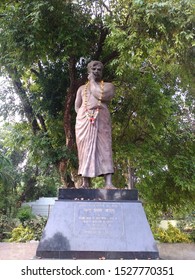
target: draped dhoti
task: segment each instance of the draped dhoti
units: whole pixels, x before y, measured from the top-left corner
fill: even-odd
[[[106,105],[104,104],[100,109],[97,117],[93,125],[89,120],[85,114],[85,109],[83,106],[79,108],[77,115],[76,122],[75,130],[76,134],[76,140],[78,152],[79,165],[78,174],[84,177],[95,177],[106,174],[113,173],[114,171],[113,167],[112,152],[111,120],[110,114]],[[90,111],[93,112],[93,110]]]

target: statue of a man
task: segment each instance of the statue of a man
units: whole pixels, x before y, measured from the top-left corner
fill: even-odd
[[[112,181],[112,173],[114,172],[112,156],[111,120],[109,111],[107,106],[110,100],[113,98],[115,91],[114,84],[105,82],[102,80],[103,64],[99,61],[92,61],[87,65],[88,73],[88,82],[84,85],[83,85],[78,89],[75,104],[75,109],[77,113],[75,130],[76,132],[76,140],[78,152],[79,166],[78,174],[83,177],[83,183],[82,188],[90,188],[90,178],[100,176],[104,176],[105,182],[105,189],[114,188]]]

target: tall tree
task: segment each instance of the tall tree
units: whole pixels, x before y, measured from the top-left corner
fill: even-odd
[[[87,78],[83,73],[83,67],[86,66],[79,62],[81,57],[93,56],[97,58],[99,50],[103,41],[104,28],[100,25],[101,21],[91,19],[91,10],[78,5],[73,4],[69,1],[53,1],[13,1],[3,6],[5,12],[2,16],[2,25],[3,29],[1,46],[2,54],[1,63],[5,71],[9,74],[16,92],[20,98],[26,118],[32,129],[33,134],[40,138],[44,137],[47,138],[47,143],[59,170],[63,183],[67,186],[67,178],[63,176],[67,169],[67,163],[71,153],[75,149],[74,130],[73,105],[77,88]],[[52,139],[57,127],[60,135],[61,126],[60,119],[64,119],[64,129],[66,149],[62,149],[63,144],[58,148],[65,151],[59,156],[55,155],[57,151],[52,143]],[[94,40],[99,42],[98,46],[94,45]],[[55,125],[51,126],[51,122],[55,122]],[[64,118],[61,117],[64,109]]]
[[[118,101],[116,98],[113,110],[115,124],[114,129],[116,160],[120,168],[124,173],[127,163],[137,176],[137,185],[144,200],[154,204],[158,204],[158,208],[168,211],[170,206],[177,208],[177,205],[181,206],[184,200],[188,202],[188,206],[193,205],[195,200],[194,155],[194,146],[193,142],[194,136],[194,65],[192,65],[194,48],[194,4],[190,1],[125,1],[119,1],[118,9],[112,10],[113,20],[109,22],[110,34],[107,40],[107,45],[117,51],[118,55],[112,62],[112,66],[116,66],[116,71],[118,78]],[[116,5],[116,1],[111,1],[112,5]],[[179,147],[184,142],[183,147]]]

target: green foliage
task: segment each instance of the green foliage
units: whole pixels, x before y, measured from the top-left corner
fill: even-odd
[[[59,160],[60,156],[64,156],[65,152],[60,155],[60,151],[57,153],[51,148],[48,137],[43,135],[40,141],[40,136],[34,136],[28,129],[28,124],[19,123],[17,124],[6,124],[6,126],[1,129],[2,142],[4,146],[5,153],[7,150],[7,156],[13,164],[13,168],[14,170],[10,173],[14,176],[15,186],[15,193],[17,190],[18,196],[15,196],[15,198],[21,197],[21,201],[33,199],[37,199],[41,196],[56,196],[56,192],[57,188],[60,184],[59,175],[56,169],[55,162]],[[57,148],[55,149],[60,150],[59,146],[60,145],[54,143]],[[4,195],[2,198],[7,199]],[[62,147],[61,153],[63,149]]]
[[[0,242],[2,242],[7,239],[10,235],[10,233],[13,229],[14,228],[17,226],[17,220],[9,217],[8,216],[1,213],[0,214]]]
[[[7,217],[6,215],[0,215],[0,241],[2,241],[5,236],[5,229],[6,229],[8,224]]]
[[[33,231],[28,227],[24,227],[22,224],[12,230],[11,234],[11,238],[7,240],[9,241],[7,242],[26,242],[32,240],[34,236]]]
[[[190,238],[194,243],[195,241],[195,214],[193,211],[191,214],[186,217],[186,215],[180,222],[179,220],[178,227],[181,229],[187,234],[188,234]]]
[[[25,224],[23,223],[29,220],[33,218],[31,217],[35,216],[32,214],[32,210],[30,206],[23,206],[19,209],[18,210],[16,217],[19,219],[23,226]]]
[[[147,218],[147,219],[149,223],[151,228],[156,228],[160,222],[164,214],[163,211],[161,203],[155,202],[157,203],[151,202],[149,203],[143,203],[144,208]]]
[[[116,1],[110,1],[118,7],[113,12],[114,20],[109,22],[109,27],[111,30],[111,36],[108,37],[108,43],[110,47],[115,48],[119,51],[120,56],[113,61],[113,64],[117,64],[117,72],[120,77],[123,73],[127,74],[130,68],[144,67],[144,63],[149,66],[147,70],[152,68],[158,71],[168,67],[168,68],[174,66],[169,64],[175,59],[176,64],[174,65],[178,70],[178,61],[184,61],[186,56],[185,54],[194,44],[194,36],[193,32],[194,16],[193,18],[194,4],[190,1],[179,1],[175,0],[169,1],[129,1],[123,0],[117,5]],[[162,63],[159,68],[159,62]]]
[[[82,65],[78,63],[81,56],[87,56],[94,44],[93,40],[98,37],[99,32],[97,27],[91,28],[91,13],[88,8],[73,4],[71,2],[59,0],[55,1],[31,1],[27,0],[13,3],[2,4],[2,11],[3,15],[0,19],[2,27],[4,31],[1,43],[1,51],[2,55],[0,61],[1,70],[10,76],[12,81],[12,85],[21,102],[20,107],[20,114],[27,117],[29,124],[27,125],[26,120],[21,124],[16,124],[10,133],[15,135],[8,139],[12,152],[19,149],[20,155],[22,154],[27,158],[25,171],[22,175],[22,186],[24,185],[28,193],[30,188],[34,191],[40,186],[36,196],[41,194],[41,187],[44,181],[52,180],[57,183],[52,188],[59,186],[60,177],[56,170],[59,166],[61,160],[68,160],[70,165],[76,166],[75,152],[68,151],[65,145],[65,137],[63,123],[63,112],[72,73],[70,67],[70,62],[74,60],[75,66],[75,71],[79,72],[72,75],[80,78],[83,71]],[[35,178],[26,179],[27,175],[29,176],[31,170],[32,174],[36,174]],[[46,184],[45,182],[43,194],[45,191]],[[10,108],[6,106],[6,112]],[[33,133],[29,133],[32,127]],[[51,186],[48,192],[51,193]],[[8,145],[5,140],[4,145]],[[71,125],[74,126],[74,120]]]
[[[168,227],[166,230],[161,228],[157,228],[153,229],[154,238],[159,241],[161,242],[168,243],[189,243],[193,242],[190,239],[189,235],[183,232],[179,229],[173,226],[172,226],[169,222]]]
[[[48,220],[44,217],[38,216],[36,216],[36,218],[31,219],[27,221],[25,221],[24,226],[27,227],[31,229],[33,233],[33,240],[40,240],[45,226],[47,221]]]
[[[102,177],[95,177],[97,178],[93,178],[92,181],[92,188],[96,188],[94,189],[99,188],[103,188],[105,184],[104,182],[104,178]]]
[[[3,185],[9,185],[7,184],[12,183],[12,178],[9,173],[11,165],[10,161],[4,156],[1,150],[0,151],[0,184]]]
[[[21,224],[13,229],[10,234],[11,234],[11,236],[8,240],[8,242],[26,242],[32,240],[40,240],[42,235],[42,233],[46,223],[46,218],[37,216],[37,217],[29,219],[25,219],[25,221]]]
[[[90,44],[85,39],[88,34],[92,35],[92,30],[87,26],[89,15],[83,13],[79,6],[70,4],[68,1],[63,1],[59,0],[55,1],[42,1],[44,0],[34,1],[27,0],[18,2],[18,4],[13,6],[12,3],[5,5],[6,13],[7,23],[3,23],[3,29],[6,31],[3,36],[6,41],[2,46],[3,50],[10,50],[11,45],[15,50],[16,59],[26,65],[33,60],[41,57],[47,61],[47,57],[51,60],[61,57],[66,59],[66,55],[72,56],[74,55],[78,56],[81,50],[86,52],[86,44]],[[5,55],[1,58],[8,63],[13,64],[13,56],[10,56],[11,52],[10,51],[9,56]]]
[[[195,197],[195,171],[193,114],[194,110],[193,89],[189,89],[188,83],[193,83],[193,78],[185,77],[187,69],[183,72],[183,62],[185,58],[185,51],[193,46],[193,6],[192,2],[177,1],[161,2],[155,1],[120,1],[120,11],[116,9],[116,21],[109,21],[110,35],[107,39],[108,45],[114,47],[119,54],[112,62],[118,76],[117,89],[117,95],[112,105],[112,115],[114,122],[114,136],[113,134],[115,162],[125,171],[127,163],[135,169],[137,180],[137,187],[143,200],[157,206],[159,210],[165,212],[185,204],[185,200],[192,208]],[[187,98],[191,107],[186,108]],[[180,34],[191,34],[188,36],[184,37]]]
[[[1,149],[0,150],[0,212],[9,216],[13,215],[15,211],[17,202],[17,195],[14,184],[15,174],[12,163],[11,162],[8,157],[5,156]]]
[[[1,214],[0,217],[0,242],[6,242],[4,241],[13,242],[26,242],[32,240],[40,240],[47,220],[45,217],[36,216],[32,215],[31,209],[27,208],[28,207],[23,207],[18,210],[17,218],[10,218],[6,215]]]

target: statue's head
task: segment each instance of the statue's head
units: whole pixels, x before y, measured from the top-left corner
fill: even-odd
[[[103,70],[103,66],[102,62],[98,61],[91,61],[87,66],[88,74],[93,73],[96,80],[100,80],[102,77]]]

